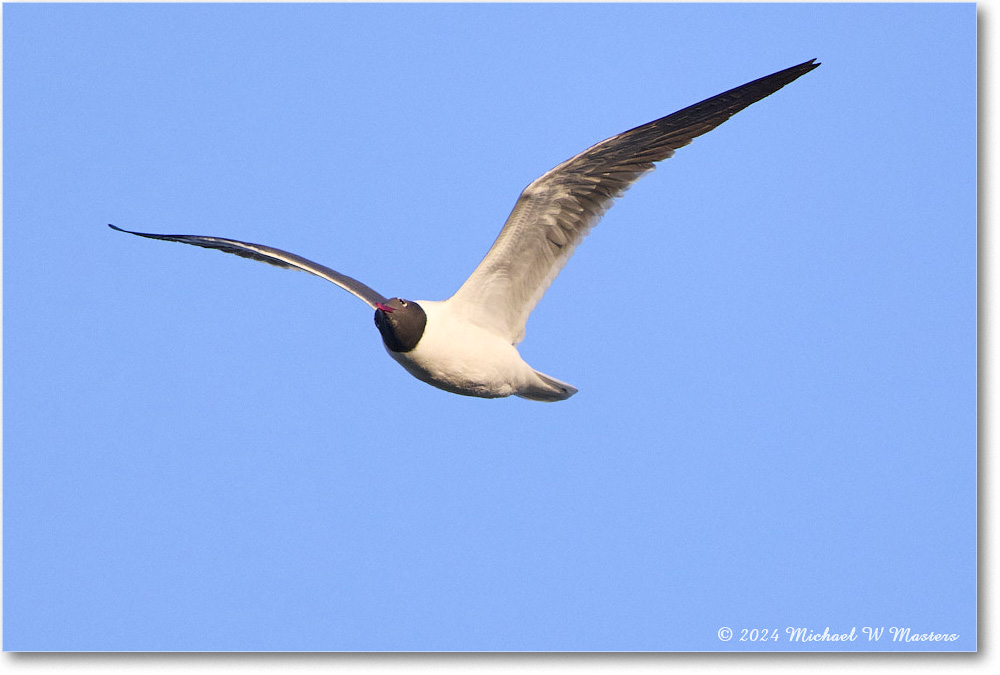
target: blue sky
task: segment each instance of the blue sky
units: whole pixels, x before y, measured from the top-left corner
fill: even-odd
[[[4,650],[807,650],[816,646],[787,641],[789,626],[830,632],[895,627],[960,636],[952,642],[821,644],[825,650],[975,650],[976,246],[975,7],[968,5],[516,5],[467,6],[11,5],[4,6]],[[325,281],[209,251],[128,237],[105,227],[225,236],[284,248],[357,277],[387,295],[442,300],[456,290],[490,246],[521,189],[538,175],[597,141],[758,77],[815,57],[824,65],[679,152],[633,188],[595,229],[534,312],[521,351],[530,364],[581,389],[562,404],[463,398],[420,384],[385,355],[368,307]],[[778,642],[741,642],[742,629],[779,629]]]

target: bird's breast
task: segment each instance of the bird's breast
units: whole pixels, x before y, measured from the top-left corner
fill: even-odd
[[[515,347],[499,336],[452,313],[444,302],[418,301],[428,316],[423,335],[415,348],[407,352],[387,351],[393,359],[419,380],[453,393],[483,397],[503,397],[516,393],[533,371],[521,358]]]

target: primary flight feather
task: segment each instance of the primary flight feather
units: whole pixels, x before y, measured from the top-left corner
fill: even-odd
[[[211,248],[282,267],[303,270],[337,284],[375,309],[375,321],[389,355],[418,379],[456,394],[492,398],[514,395],[541,402],[567,399],[578,389],[535,370],[522,360],[515,346],[522,340],[527,318],[577,246],[617,198],[646,173],[696,137],[714,129],[741,110],[762,99],[820,65],[814,59],[748,83],[601,142],[553,168],[525,188],[492,247],[468,279],[451,298],[443,301],[413,301],[385,297],[357,280],[299,256],[275,248],[224,238],[193,235],[170,235],[135,232],[110,225],[113,229],[144,237]]]

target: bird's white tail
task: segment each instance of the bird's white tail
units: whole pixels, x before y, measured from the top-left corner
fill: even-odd
[[[533,371],[539,380],[531,387],[517,393],[516,396],[526,399],[545,402],[551,402],[565,400],[579,391],[573,386],[538,371]]]

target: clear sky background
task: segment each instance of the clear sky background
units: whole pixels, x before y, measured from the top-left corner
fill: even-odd
[[[785,628],[886,629],[881,641],[818,645],[825,650],[976,649],[976,15],[967,5],[126,6],[14,5],[4,6],[4,650],[804,650],[817,645],[789,643]],[[591,234],[534,312],[521,351],[530,364],[581,389],[557,404],[458,397],[419,383],[387,357],[366,305],[323,280],[213,252],[117,234],[106,223],[143,231],[219,235],[280,247],[357,277],[387,295],[442,300],[454,292],[486,252],[524,185],[596,141],[814,56],[824,65],[679,152],[634,187]],[[892,643],[893,627],[960,635],[955,642]],[[742,642],[742,629],[779,629],[779,642]]]

